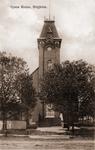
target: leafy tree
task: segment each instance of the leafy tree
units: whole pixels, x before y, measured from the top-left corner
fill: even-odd
[[[94,120],[95,114],[95,67],[90,65],[89,68],[90,69],[89,73],[88,82],[86,84],[86,89],[85,87],[84,91],[81,92],[80,99],[80,111],[79,109],[80,117],[84,118],[82,117],[86,116],[90,117],[89,116],[93,117]]]
[[[6,130],[7,128],[7,120],[8,112],[10,111],[14,112],[18,110],[16,109],[20,110],[20,105],[19,105],[21,102],[19,95],[19,91],[16,89],[15,85],[16,79],[17,81],[17,76],[24,72],[27,72],[27,68],[26,63],[23,59],[15,57],[9,56],[5,53],[0,53],[0,109],[2,114],[3,124],[3,130]]]
[[[45,103],[49,103],[53,104],[53,108],[58,111],[63,113],[64,119],[64,120],[68,125],[69,127],[71,124],[73,129],[74,127],[74,123],[77,121],[80,114],[80,112],[85,112],[86,114],[86,115],[91,113],[90,109],[92,108],[92,105],[88,105],[95,101],[95,93],[93,89],[92,83],[91,81],[94,76],[93,71],[91,65],[89,65],[85,62],[81,60],[77,61],[73,61],[73,62],[66,61],[60,65],[54,65],[54,68],[47,72],[41,84],[41,92],[40,94],[43,100],[45,100]],[[80,110],[82,110],[83,107],[83,111]]]
[[[21,74],[18,76],[16,84],[18,86],[16,86],[19,92],[19,96],[23,106],[26,112],[26,117],[27,129],[29,126],[29,120],[31,113],[31,109],[32,111],[36,104],[35,92],[35,88],[34,90],[32,83],[32,79],[31,75],[28,74],[30,73],[24,73],[22,74]]]

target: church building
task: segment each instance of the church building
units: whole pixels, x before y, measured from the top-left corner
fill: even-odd
[[[43,80],[44,75],[47,71],[53,67],[53,64],[60,64],[60,51],[61,43],[62,39],[59,36],[55,25],[55,21],[53,20],[45,20],[44,23],[41,33],[38,39],[37,39],[39,55],[39,66],[32,74],[33,81],[33,85],[35,89],[37,94],[40,92],[40,82],[42,78]],[[56,118],[58,116],[57,112],[55,112],[51,109],[50,108],[51,106],[41,103],[40,99],[38,97],[38,103],[33,113],[33,121],[38,121],[40,115],[40,118]]]

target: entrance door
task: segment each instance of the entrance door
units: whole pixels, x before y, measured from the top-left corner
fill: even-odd
[[[55,117],[55,113],[52,109],[52,104],[48,104],[47,106],[46,104],[46,118],[54,118]]]

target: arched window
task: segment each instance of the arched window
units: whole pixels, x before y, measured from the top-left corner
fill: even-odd
[[[47,51],[51,51],[53,49],[51,47],[47,47]]]

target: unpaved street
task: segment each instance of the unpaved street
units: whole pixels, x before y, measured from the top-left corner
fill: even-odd
[[[2,137],[0,139],[0,150],[94,150],[94,148],[95,142],[93,140],[75,139],[68,139],[68,137],[65,138],[61,136],[54,136],[50,137],[50,140],[48,136],[32,136],[30,137],[6,137],[8,138]]]

